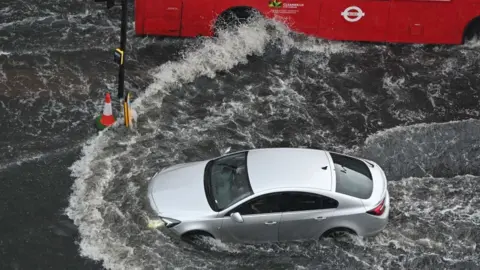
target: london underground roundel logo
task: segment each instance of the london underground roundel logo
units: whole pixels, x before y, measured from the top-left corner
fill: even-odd
[[[351,6],[347,8],[340,14],[343,16],[346,21],[351,22],[356,22],[360,20],[365,14],[359,7],[355,6]]]

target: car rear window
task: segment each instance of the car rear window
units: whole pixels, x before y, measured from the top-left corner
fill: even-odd
[[[335,166],[336,176],[336,192],[362,199],[367,199],[371,196],[373,189],[373,184],[371,172],[364,162],[358,159],[334,153],[330,153]]]

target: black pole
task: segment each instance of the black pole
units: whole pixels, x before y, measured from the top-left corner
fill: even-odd
[[[119,99],[123,98],[124,94],[124,87],[125,67],[124,69],[125,59],[126,39],[127,39],[126,35],[127,21],[127,0],[121,0],[122,2],[122,6],[121,27],[121,41],[120,48],[123,52],[123,58],[121,63],[120,64],[119,72],[118,91],[118,97]]]

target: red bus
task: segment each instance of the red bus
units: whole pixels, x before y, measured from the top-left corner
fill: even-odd
[[[356,41],[402,43],[439,44],[461,44],[475,36],[480,32],[480,0],[135,0],[135,30],[137,35],[188,37],[205,36],[212,36],[219,27],[219,21],[233,22],[234,18],[246,20],[253,14],[260,14],[269,19],[278,19],[285,23],[294,31],[326,39]]]

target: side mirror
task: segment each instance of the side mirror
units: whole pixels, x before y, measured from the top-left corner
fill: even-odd
[[[239,214],[241,213],[236,212],[234,214],[233,212],[230,216],[232,219],[238,223],[243,223],[244,220],[243,219],[241,215]]]
[[[222,156],[225,155],[231,151],[231,147],[228,147],[227,149],[223,151]]]

